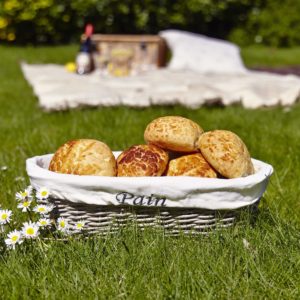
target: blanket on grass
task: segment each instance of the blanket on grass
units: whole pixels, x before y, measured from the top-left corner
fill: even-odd
[[[33,88],[34,93],[38,98],[40,107],[47,111],[53,111],[64,110],[84,106],[114,106],[123,105],[135,107],[145,107],[153,105],[172,105],[177,104],[196,109],[206,104],[217,103],[225,105],[240,103],[247,108],[256,108],[266,106],[282,105],[287,106],[293,104],[298,100],[300,91],[300,77],[292,75],[281,75],[255,71],[250,71],[240,74],[215,74],[211,73],[203,74],[188,70],[177,71],[168,69],[159,69],[128,77],[115,77],[102,75],[97,71],[89,75],[78,75],[67,71],[63,66],[51,64],[45,65],[30,65],[23,62],[21,66],[25,77]]]

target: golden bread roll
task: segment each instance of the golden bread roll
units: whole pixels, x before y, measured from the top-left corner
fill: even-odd
[[[197,124],[191,120],[182,117],[176,116],[164,116],[156,119],[149,123],[145,130],[144,134],[144,138],[147,143],[157,145],[157,146],[167,150],[182,152],[193,152],[197,150],[197,146],[196,143],[199,137],[203,133],[203,129]]]
[[[213,130],[205,133],[201,135],[198,141],[198,147],[204,157],[213,168],[219,173],[223,176],[227,178],[233,178],[242,177],[250,175],[254,173],[254,168],[252,163],[251,158],[246,146],[243,142],[237,135],[232,132],[224,130]]]
[[[116,161],[112,152],[108,146],[102,142],[90,139],[79,139],[70,141],[62,145],[55,153],[49,165],[49,170],[60,173],[82,175],[114,176],[116,176]]]
[[[211,167],[201,154],[202,153],[194,153],[196,154],[191,154],[182,156],[178,158],[171,160],[170,160],[167,171],[167,176],[195,176],[212,178],[216,178],[217,174],[215,170]]]
[[[165,151],[154,145],[135,145],[121,153],[117,159],[117,176],[125,176],[129,177],[134,176],[161,176],[165,170],[168,163],[168,153]]]

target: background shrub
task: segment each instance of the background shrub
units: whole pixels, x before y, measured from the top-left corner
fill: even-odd
[[[229,36],[231,40],[241,45],[244,45],[254,43],[262,43],[266,45],[278,47],[285,47],[299,45],[300,41],[300,0],[287,0],[283,1],[277,0],[269,0],[267,1],[257,2],[248,13],[245,24],[232,30]]]
[[[0,40],[5,41],[23,43],[63,43],[73,41],[78,41],[80,35],[83,31],[85,24],[89,22],[93,23],[97,32],[108,33],[155,33],[164,29],[173,28],[196,32],[219,38],[229,39],[241,45],[259,43],[275,46],[291,46],[300,42],[299,28],[300,24],[300,0],[265,0],[188,0],[182,1],[176,0],[72,0],[1,0],[0,5]]]

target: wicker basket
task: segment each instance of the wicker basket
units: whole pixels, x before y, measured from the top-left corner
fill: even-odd
[[[206,234],[213,231],[229,227],[237,223],[240,219],[241,214],[245,212],[250,214],[252,221],[256,216],[259,201],[251,205],[241,209],[221,211],[211,210],[207,210],[195,208],[190,209],[186,208],[159,208],[145,207],[123,206],[90,205],[74,203],[66,200],[56,199],[51,198],[50,200],[55,206],[52,216],[55,219],[62,217],[70,224],[70,233],[76,233],[74,225],[79,221],[85,220],[85,232],[92,234],[106,234],[118,231],[124,227],[133,224],[137,226],[141,229],[152,227],[163,229],[168,235],[176,235],[180,233],[199,234]]]
[[[105,234],[117,231],[129,224],[133,223],[140,228],[155,227],[165,230],[169,234],[175,235],[181,232],[196,234],[203,234],[231,226],[239,220],[242,213],[246,211],[255,218],[259,201],[267,186],[268,180],[273,170],[270,165],[254,160],[254,164],[256,168],[256,174],[244,178],[234,179],[220,179],[194,178],[188,177],[182,178],[183,186],[179,187],[180,178],[118,178],[114,177],[106,178],[95,176],[79,176],[53,173],[47,170],[51,155],[31,158],[27,160],[27,172],[34,188],[46,186],[50,189],[51,193],[50,201],[56,206],[53,212],[53,218],[64,217],[71,226],[81,220],[85,220],[85,232],[90,233],[98,233]],[[141,201],[139,206],[136,202],[122,201],[112,203],[114,199],[120,199],[115,196],[115,190],[128,188],[128,193],[133,193],[133,189],[139,193],[149,194],[152,189],[156,190],[162,185],[160,192],[165,192],[169,200],[173,191],[168,194],[171,189],[175,189],[175,195],[182,194],[183,199],[177,201],[165,200],[167,198],[157,198],[160,205],[152,206],[147,205]],[[140,201],[145,196],[139,196]],[[222,197],[229,197],[225,201]]]

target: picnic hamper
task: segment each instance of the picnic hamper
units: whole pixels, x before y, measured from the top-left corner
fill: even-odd
[[[56,206],[53,213],[55,218],[64,217],[71,225],[80,220],[85,220],[85,229],[87,233],[98,233],[105,234],[117,231],[130,222],[134,222],[138,227],[143,228],[150,226],[160,228],[171,234],[177,234],[183,232],[197,234],[203,234],[226,227],[231,226],[237,222],[241,213],[246,210],[253,215],[256,211],[259,201],[266,189],[269,178],[273,171],[272,166],[258,160],[252,159],[255,169],[255,174],[246,177],[233,179],[219,179],[192,177],[122,177],[82,176],[56,173],[49,171],[48,166],[53,154],[51,154],[29,158],[26,162],[27,172],[33,187],[37,189],[46,186],[50,191],[50,201]],[[113,152],[116,157],[121,152]]]

